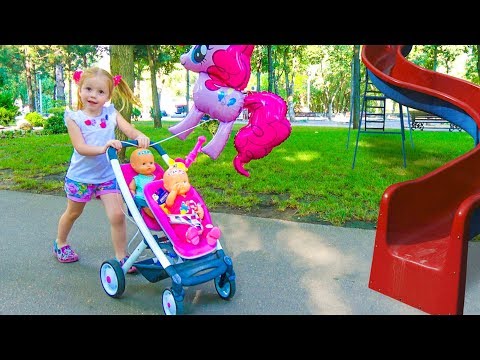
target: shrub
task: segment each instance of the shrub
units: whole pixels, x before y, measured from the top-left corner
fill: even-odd
[[[15,117],[16,115],[16,111],[11,111],[4,107],[0,107],[0,125],[2,125],[6,126],[13,122],[14,122]]]
[[[48,110],[51,115],[47,120],[44,129],[44,134],[60,134],[68,132],[66,125],[65,127],[64,119],[65,107],[56,107]]]
[[[27,120],[32,126],[37,127],[44,127],[46,122],[46,121],[42,115],[36,112],[31,112],[25,115],[25,120]]]
[[[203,129],[209,131],[213,136],[216,133],[219,125],[219,121],[215,119],[210,119],[210,118],[207,120],[202,120],[200,127]]]
[[[15,116],[19,115],[19,109],[18,107],[14,105],[14,100],[15,101],[13,96],[10,92],[1,90],[3,91],[0,91],[0,108],[4,108],[13,113],[13,118],[14,120]]]
[[[150,107],[150,111],[149,112],[152,120],[153,118],[154,120],[154,108],[152,107]],[[165,117],[168,116],[168,115],[165,110],[160,110],[161,116],[161,117]]]
[[[138,121],[141,115],[141,111],[137,108],[133,107],[132,110],[132,117],[134,121]]]

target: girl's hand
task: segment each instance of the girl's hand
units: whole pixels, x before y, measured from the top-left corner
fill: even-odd
[[[148,148],[150,144],[150,138],[144,135],[141,135],[134,139],[138,141],[138,146],[141,148]]]
[[[109,149],[107,148],[112,147],[116,149],[117,151],[121,149],[122,148],[122,144],[120,140],[119,140],[113,139],[115,140],[110,140],[106,143],[104,147],[103,152],[104,153]]]

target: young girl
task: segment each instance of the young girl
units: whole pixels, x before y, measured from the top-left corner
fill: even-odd
[[[117,126],[128,138],[138,140],[139,147],[146,148],[150,145],[150,139],[126,121],[113,105],[104,106],[114,96],[119,96],[122,103],[122,110],[127,100],[140,107],[140,102],[133,94],[127,83],[122,79],[121,75],[113,76],[108,72],[98,67],[93,67],[83,71],[75,71],[74,79],[78,85],[78,111],[65,111],[65,122],[74,149],[70,164],[66,174],[64,188],[67,198],[67,206],[65,211],[59,219],[57,238],[53,244],[53,251],[58,261],[66,263],[78,261],[79,257],[67,243],[67,239],[74,223],[82,213],[87,202],[95,198],[101,199],[110,223],[111,236],[116,259],[123,265],[128,257],[127,248],[126,225],[122,197],[118,187],[112,167],[105,153],[110,146],[118,150],[122,148],[121,142],[115,139],[115,130]],[[135,272],[136,268],[130,267],[129,272]]]

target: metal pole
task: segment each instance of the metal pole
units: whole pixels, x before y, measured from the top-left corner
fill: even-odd
[[[189,71],[187,68],[186,79],[187,84],[186,93],[186,106],[187,104],[186,113],[190,112],[189,111],[189,92],[190,82],[189,75]]]
[[[40,110],[40,114],[44,115],[43,114],[43,109],[42,92],[42,82],[40,77],[39,79],[39,100]]]

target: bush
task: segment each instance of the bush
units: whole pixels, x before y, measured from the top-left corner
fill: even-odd
[[[141,115],[141,111],[137,108],[133,107],[132,110],[132,117],[134,121],[138,121]]]
[[[44,129],[44,134],[60,134],[68,132],[67,127],[65,125],[64,119],[65,107],[55,107],[57,108],[52,108],[47,111],[52,115],[47,119]]]
[[[153,118],[154,120],[154,108],[152,107],[150,107],[150,112],[149,112],[152,120]],[[160,110],[161,116],[162,117],[164,117],[168,116],[168,115],[165,110]]]
[[[15,117],[16,115],[16,111],[12,111],[7,109],[4,107],[0,107],[0,125],[2,125],[6,126],[13,122],[14,122]]]
[[[32,126],[37,127],[44,127],[46,122],[46,121],[42,115],[36,112],[31,112],[25,115],[25,120],[27,120]]]
[[[13,96],[10,92],[1,90],[3,91],[0,91],[0,108],[4,108],[8,111],[13,113],[13,118],[14,120],[15,116],[19,115],[19,109],[18,107],[14,105],[14,100],[15,101]]]
[[[216,131],[217,132],[219,124],[219,121],[216,119],[210,119],[210,116],[208,120],[203,120],[203,118],[200,126],[201,128],[210,132],[210,134],[215,135]]]

